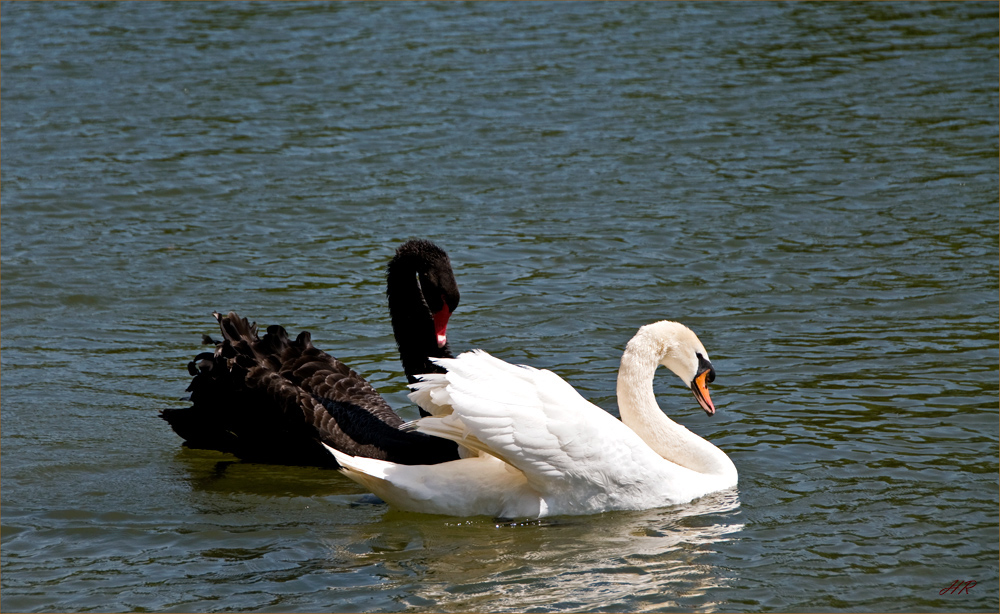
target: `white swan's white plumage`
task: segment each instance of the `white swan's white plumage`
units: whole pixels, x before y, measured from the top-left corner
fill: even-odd
[[[396,507],[411,511],[462,516],[533,517],[561,514],[584,514],[623,509],[644,509],[682,503],[737,484],[737,470],[720,449],[667,418],[659,409],[652,390],[653,373],[658,365],[667,366],[692,388],[706,413],[715,412],[704,381],[715,377],[706,351],[693,332],[679,323],[664,321],[642,327],[626,348],[619,373],[618,393],[621,422],[586,399],[553,372],[506,363],[482,351],[465,352],[456,358],[437,361],[448,373],[426,376],[409,397],[432,416],[415,421],[414,427],[421,432],[455,441],[468,449],[464,459],[433,465],[399,465],[383,461],[349,456],[330,448],[345,474]]]

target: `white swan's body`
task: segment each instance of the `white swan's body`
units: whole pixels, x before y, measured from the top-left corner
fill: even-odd
[[[427,375],[409,397],[433,416],[415,421],[416,430],[456,441],[470,450],[467,458],[435,465],[399,465],[379,460],[349,456],[330,448],[346,474],[397,508],[412,511],[460,516],[485,515],[510,518],[595,513],[611,510],[642,509],[678,504],[736,485],[737,469],[723,451],[666,417],[658,407],[652,390],[653,371],[663,363],[691,386],[706,412],[714,412],[704,381],[715,377],[706,353],[694,333],[676,322],[660,322],[642,327],[624,352],[618,380],[618,395],[621,421],[584,399],[570,385],[550,371],[512,365],[478,350],[440,361],[448,373]]]

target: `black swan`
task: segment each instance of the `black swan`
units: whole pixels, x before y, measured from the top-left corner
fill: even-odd
[[[220,342],[205,336],[204,342],[217,344],[214,352],[199,353],[187,368],[194,377],[189,387],[191,407],[163,409],[160,415],[191,448],[212,449],[233,454],[249,462],[339,467],[323,443],[354,456],[374,458],[401,464],[434,464],[459,458],[456,443],[418,433],[398,430],[403,421],[365,379],[340,361],[312,345],[310,332],[302,331],[293,341],[282,326],[272,325],[261,339],[254,324],[232,312],[225,316],[215,312],[223,338]],[[429,359],[452,357],[445,337],[448,318],[458,305],[460,296],[447,253],[429,241],[411,240],[399,247],[387,268],[387,294],[392,324],[407,380],[412,383],[420,373],[442,371]]]

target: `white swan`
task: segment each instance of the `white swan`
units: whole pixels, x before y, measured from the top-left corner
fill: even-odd
[[[486,515],[509,518],[598,513],[610,510],[643,509],[679,504],[737,484],[737,470],[725,452],[665,416],[658,406],[651,386],[657,366],[666,366],[690,387],[702,408],[711,416],[715,411],[706,386],[716,375],[704,347],[690,328],[675,322],[663,321],[643,326],[627,346],[621,361],[617,390],[621,421],[586,400],[567,383],[550,371],[512,365],[481,351],[466,352],[454,359],[438,360],[448,373],[426,375],[409,397],[431,415],[408,425],[421,432],[450,439],[468,448],[467,458],[434,465],[401,465],[370,458],[354,457],[328,447],[346,475],[397,508],[410,511],[459,516]]]

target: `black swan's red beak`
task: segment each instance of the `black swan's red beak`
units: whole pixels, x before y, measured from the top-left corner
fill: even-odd
[[[451,313],[447,303],[442,296],[442,308],[433,315],[434,326],[437,339],[437,344],[439,348],[444,348],[447,343],[447,326]]]

